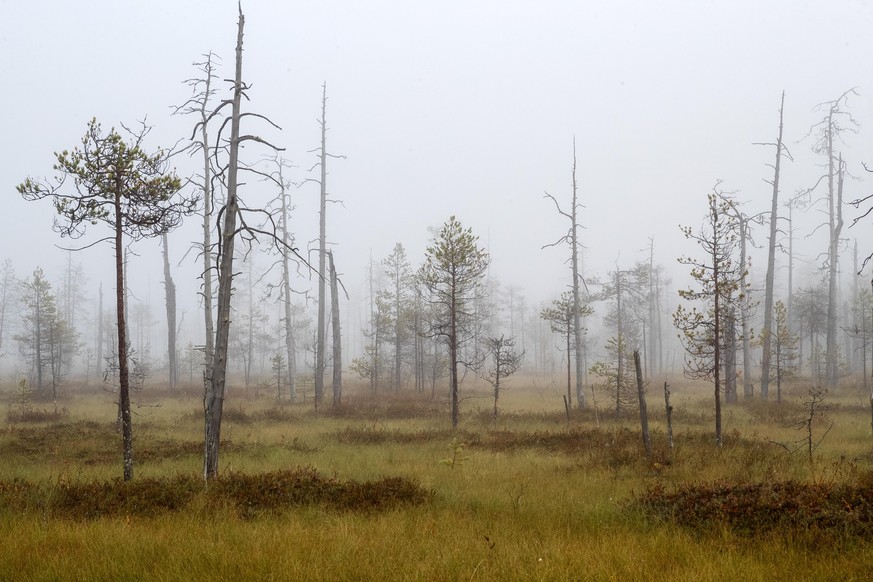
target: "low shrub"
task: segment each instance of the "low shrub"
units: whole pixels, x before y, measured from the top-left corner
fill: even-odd
[[[631,504],[652,517],[697,530],[725,527],[742,534],[753,535],[776,530],[817,530],[852,536],[870,536],[873,532],[873,477],[867,475],[852,483],[832,484],[799,482],[794,480],[771,483],[736,483],[720,482],[687,484],[668,492],[661,484],[654,486]]]
[[[293,507],[317,505],[328,509],[348,511],[373,511],[426,503],[433,495],[416,481],[400,477],[387,477],[374,481],[342,480],[324,477],[310,467],[256,474],[230,473],[220,476],[206,486],[200,476],[180,475],[161,478],[139,478],[125,483],[119,478],[106,481],[82,481],[63,478],[48,484],[38,484],[25,480],[0,481],[0,509],[20,513],[38,511],[47,516],[83,520],[109,516],[127,516],[150,517],[166,512],[186,509],[199,495],[205,499],[205,504],[198,504],[212,510],[227,509],[244,518],[252,518],[262,514],[274,514]]]

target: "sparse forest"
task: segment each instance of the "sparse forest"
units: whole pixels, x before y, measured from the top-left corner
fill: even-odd
[[[187,41],[162,67],[173,71],[175,84],[120,106],[88,93],[88,114],[69,130],[36,134],[5,190],[34,240],[11,224],[0,251],[0,525],[10,543],[0,553],[0,570],[27,579],[203,579],[696,579],[865,579],[873,550],[873,224],[871,86],[862,69],[821,79],[823,95],[800,89],[788,73],[779,89],[737,106],[763,113],[690,109],[688,118],[671,117],[672,140],[696,143],[693,149],[653,141],[645,122],[628,131],[611,109],[536,128],[526,142],[508,134],[513,115],[500,114],[499,129],[468,122],[501,107],[500,99],[456,109],[464,127],[436,108],[403,109],[401,93],[379,92],[397,118],[386,123],[368,92],[352,93],[344,83],[362,73],[263,52],[271,23],[263,8],[235,2],[203,20],[222,31],[220,39],[188,22]],[[734,120],[713,142],[686,137],[723,114]],[[419,125],[452,137],[443,150],[418,139]],[[529,163],[505,159],[501,140],[528,153]],[[293,92],[277,94],[275,77],[299,75]],[[645,195],[627,199],[631,175],[643,175]],[[631,118],[650,105],[623,98],[614,96]],[[414,90],[452,100],[451,90],[423,84]],[[487,133],[495,151],[480,147]]]

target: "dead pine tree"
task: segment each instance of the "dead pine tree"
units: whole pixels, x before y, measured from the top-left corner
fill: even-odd
[[[104,222],[112,229],[112,235],[96,242],[113,241],[115,254],[117,343],[119,383],[119,411],[122,436],[124,481],[133,478],[133,440],[130,395],[130,380],[125,292],[125,242],[160,236],[179,225],[184,215],[193,211],[194,200],[176,196],[181,187],[181,181],[167,166],[168,153],[163,149],[149,155],[143,147],[150,128],[144,125],[136,132],[128,130],[130,141],[126,141],[114,128],[105,134],[96,119],[91,119],[80,147],[56,155],[55,169],[61,174],[52,182],[27,179],[16,189],[27,200],[52,199],[57,213],[53,228],[63,236],[78,238],[84,235],[88,225]]]
[[[578,191],[576,175],[576,168],[577,164],[575,136],[573,142],[573,160],[571,176],[571,201],[569,209],[565,211],[554,196],[546,192],[545,197],[553,201],[558,213],[570,221],[570,228],[566,234],[553,243],[543,246],[543,248],[551,247],[565,243],[570,246],[570,256],[569,261],[571,265],[573,306],[573,334],[575,342],[575,368],[576,376],[575,380],[578,406],[584,409],[586,405],[583,383],[584,375],[584,365],[582,319],[582,301],[580,285],[581,279],[581,271],[579,255],[580,244],[578,234],[579,228],[578,215],[581,205],[578,200]]]
[[[774,173],[772,181],[765,180],[772,188],[771,207],[768,220],[769,226],[767,267],[765,279],[764,319],[761,337],[763,342],[760,391],[761,398],[767,399],[769,394],[770,369],[773,337],[774,282],[775,276],[775,260],[778,214],[778,202],[780,182],[781,162],[784,156],[793,162],[792,156],[783,143],[783,117],[785,92],[783,91],[780,103],[778,136],[776,142],[756,144],[772,146],[776,149],[775,160],[772,166]],[[752,389],[749,383],[749,378],[745,376],[744,397],[753,397]]]
[[[664,385],[664,391],[665,409],[667,428],[668,445],[671,452],[671,457],[674,449],[673,430],[672,417],[673,407],[670,402],[670,397],[671,393],[668,384],[665,380]]]
[[[268,271],[278,264],[281,268],[280,283],[268,285],[268,296],[277,286],[279,290],[279,300],[282,304],[281,327],[285,350],[285,356],[287,364],[285,368],[290,402],[297,402],[297,366],[294,307],[292,303],[292,296],[295,292],[291,286],[291,262],[297,263],[298,272],[300,265],[294,252],[289,251],[295,246],[295,238],[289,227],[289,218],[293,208],[289,191],[293,184],[285,176],[285,170],[294,166],[286,160],[276,155],[267,161],[275,168],[268,173],[266,179],[276,185],[279,191],[277,197],[272,200],[268,208],[272,220],[275,221],[278,213],[278,219],[276,223],[277,233],[281,244],[276,244],[276,250],[279,254],[279,259]]]
[[[333,405],[335,408],[340,406],[342,398],[342,343],[339,304],[339,282],[334,262],[333,251],[328,251],[328,258],[330,275],[331,297],[331,311],[332,333],[333,350],[332,355],[332,383]]]
[[[164,277],[168,340],[168,360],[169,376],[168,380],[170,389],[175,389],[177,384],[177,356],[178,354],[176,346],[177,331],[176,316],[176,287],[171,274],[170,267],[167,234],[163,232],[162,237],[163,271]]]
[[[845,109],[850,96],[858,94],[854,88],[843,93],[837,99],[819,104],[816,110],[825,112],[823,119],[812,126],[808,134],[814,139],[812,151],[825,157],[824,165],[825,171],[814,185],[802,194],[807,205],[822,204],[826,209],[827,223],[828,243],[825,264],[828,276],[828,297],[825,360],[825,382],[827,388],[836,387],[838,375],[837,318],[838,270],[840,236],[843,226],[842,210],[843,178],[846,170],[841,154],[836,150],[845,131],[855,132],[858,124],[852,115]],[[826,184],[828,190],[816,200],[813,195],[822,182]]]
[[[325,81],[322,87],[322,100],[321,117],[319,123],[321,136],[319,149],[313,151],[318,153],[318,161],[309,171],[318,167],[320,171],[320,178],[315,180],[310,179],[305,182],[314,181],[320,185],[320,195],[318,253],[318,307],[315,352],[314,381],[314,399],[316,408],[321,404],[324,394],[324,374],[326,366],[326,314],[327,310],[326,287],[328,281],[327,264],[327,251],[326,224],[327,202],[330,201],[327,185],[327,161],[331,158],[344,158],[344,156],[331,154],[327,151],[327,135],[326,108],[327,98]]]
[[[202,263],[202,291],[205,336],[204,355],[204,379],[211,379],[214,350],[214,311],[213,307],[214,253],[212,238],[215,176],[211,162],[213,152],[210,143],[207,121],[210,115],[210,101],[214,94],[215,62],[219,58],[210,51],[204,55],[204,61],[193,63],[203,76],[186,80],[185,84],[192,88],[193,95],[186,102],[174,110],[174,114],[188,114],[198,116],[200,123],[191,138],[192,142],[188,149],[191,156],[200,153],[202,160],[202,173],[195,180],[201,192],[202,242],[200,247]]]
[[[252,142],[263,144],[274,151],[282,151],[282,149],[255,135],[240,133],[241,120],[245,117],[254,117],[265,121],[275,128],[280,129],[263,115],[242,111],[241,103],[244,96],[249,101],[247,93],[248,87],[242,80],[244,16],[240,7],[238,22],[234,79],[232,81],[232,97],[221,101],[205,120],[195,126],[195,135],[202,123],[208,123],[217,118],[226,107],[231,107],[231,116],[223,120],[216,136],[216,144],[213,149],[213,160],[217,169],[217,179],[221,181],[226,192],[226,199],[218,214],[220,221],[217,250],[218,276],[217,310],[212,375],[207,378],[204,399],[205,425],[204,454],[204,477],[208,481],[217,476],[219,456],[220,434],[226,387],[226,376],[233,287],[235,243],[238,236],[249,245],[260,235],[267,237],[275,244],[282,244],[274,230],[266,230],[248,224],[243,212],[270,216],[264,209],[250,209],[241,204],[238,190],[240,170],[251,171],[263,177],[263,173],[240,163],[239,152],[241,143]],[[230,125],[230,137],[224,137],[224,130]],[[226,152],[226,161],[218,158]]]
[[[636,377],[637,391],[639,407],[642,437],[647,459],[651,459],[652,455],[652,447],[648,423],[647,410],[640,356],[639,351],[634,351],[633,353]]]

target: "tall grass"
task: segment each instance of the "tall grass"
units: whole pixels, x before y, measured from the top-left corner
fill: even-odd
[[[221,455],[222,477],[267,475],[300,467],[338,483],[378,483],[387,478],[409,479],[433,494],[420,503],[358,511],[316,501],[266,511],[242,511],[233,503],[213,503],[198,488],[184,503],[153,513],[121,510],[83,517],[50,510],[48,500],[28,511],[7,503],[0,507],[0,571],[20,579],[117,579],[454,580],[677,580],[865,579],[873,559],[873,541],[856,537],[838,537],[825,544],[805,530],[767,531],[750,535],[723,524],[697,529],[648,516],[633,503],[653,487],[671,492],[692,484],[796,482],[830,486],[853,482],[868,471],[872,446],[866,401],[851,388],[829,395],[830,409],[812,426],[817,436],[833,425],[810,462],[802,452],[790,453],[786,445],[803,436],[791,423],[803,412],[804,389],[788,390],[783,405],[754,401],[725,407],[725,447],[715,448],[708,387],[677,383],[673,390],[676,449],[667,449],[662,399],[653,389],[648,404],[656,455],[647,461],[634,416],[614,418],[608,410],[574,412],[568,424],[559,388],[529,388],[518,380],[501,397],[501,412],[496,422],[488,418],[488,398],[464,400],[460,430],[451,432],[444,403],[407,395],[393,397],[354,392],[343,409],[314,411],[309,404],[280,403],[270,396],[230,394]],[[115,409],[111,393],[67,396],[61,404],[69,412],[61,419],[14,422],[0,414],[0,482],[23,478],[47,496],[61,483],[103,484],[120,475],[120,436],[115,433]],[[140,392],[135,427],[136,480],[200,482],[203,408],[196,392],[177,394],[145,388]],[[465,444],[463,463],[445,464],[453,439]],[[234,499],[247,499],[257,482],[240,479]],[[0,395],[0,407],[11,402],[11,392]]]

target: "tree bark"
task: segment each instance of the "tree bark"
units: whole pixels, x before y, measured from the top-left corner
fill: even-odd
[[[782,153],[784,96],[786,96],[783,90],[779,113],[779,130],[776,145],[776,156],[774,166],[774,178],[772,184],[773,188],[769,223],[770,229],[768,243],[768,259],[765,283],[764,326],[762,331],[763,341],[763,347],[761,367],[761,380],[760,391],[762,399],[767,399],[769,390],[770,362],[772,346],[772,322],[774,287],[776,239],[777,235],[778,203],[780,173]],[[749,398],[753,395],[750,390],[744,390],[744,396]],[[789,283],[789,312],[790,314],[791,288]],[[793,276],[789,268],[789,279]]]
[[[206,110],[211,84],[211,53],[207,61],[206,87],[202,104],[200,109],[201,117],[201,137],[202,145],[204,181],[203,190],[203,220],[202,224],[203,232],[203,301],[205,332],[204,361],[205,365],[204,374],[204,384],[209,385],[212,381],[212,372],[214,353],[214,343],[215,335],[213,315],[213,270],[211,233],[212,225],[212,215],[214,204],[214,194],[211,182],[211,172],[207,123],[208,116]]]
[[[296,350],[291,299],[290,273],[288,252],[291,242],[288,226],[288,198],[282,173],[282,166],[280,163],[279,170],[281,193],[281,208],[280,227],[282,231],[282,266],[283,270],[282,277],[282,282],[285,326],[285,343],[287,362],[287,379],[289,387],[289,397],[292,402],[296,402],[297,398],[296,377],[297,373],[296,362]]]
[[[577,190],[576,170],[577,164],[575,138],[573,144],[572,193],[572,228],[571,232],[573,291],[574,307],[573,325],[575,344],[575,355],[576,387],[578,406],[583,409],[587,406],[583,387],[584,369],[583,341],[581,321],[580,273],[578,251]]]
[[[321,130],[320,167],[321,173],[320,182],[319,251],[318,276],[319,276],[316,348],[315,376],[314,383],[316,408],[321,404],[324,393],[325,347],[326,282],[326,205],[327,197],[326,178],[327,174],[326,165],[327,156],[326,151],[326,82],[323,86]]]
[[[332,252],[328,252],[331,288],[331,309],[332,331],[333,346],[332,369],[332,382],[333,406],[337,407],[341,404],[342,394],[342,353],[341,330],[339,307],[338,281]]]
[[[119,413],[121,422],[123,453],[123,478],[125,482],[133,479],[133,448],[128,357],[128,350],[126,332],[125,301],[125,279],[124,275],[125,267],[122,226],[123,222],[121,205],[122,181],[119,176],[116,180],[115,199],[115,242],[116,278],[116,308],[118,347],[119,387]]]
[[[643,384],[643,379],[640,359],[640,355],[638,351],[634,351],[634,358],[639,406],[642,436],[646,457],[650,459],[652,455],[652,448],[649,430],[647,414],[647,409]]]
[[[215,348],[212,367],[212,377],[207,385],[205,397],[205,435],[204,476],[207,481],[217,476],[219,456],[220,433],[226,384],[226,370],[230,323],[234,249],[239,209],[237,195],[238,164],[241,98],[243,89],[242,78],[242,61],[244,16],[240,10],[239,14],[233,102],[232,108],[227,187],[227,197],[221,241],[218,289],[217,324]]]
[[[168,343],[168,349],[169,387],[175,390],[177,383],[177,360],[176,337],[176,288],[170,270],[167,235],[165,232],[162,236],[163,256],[164,283],[165,287]]]

